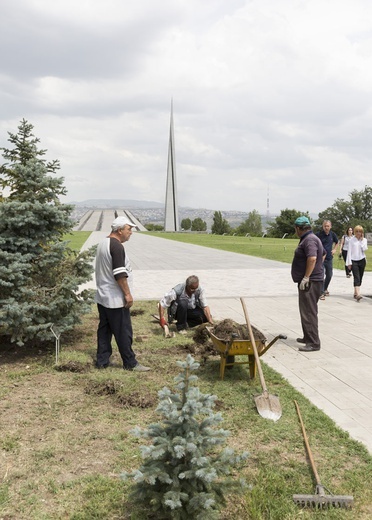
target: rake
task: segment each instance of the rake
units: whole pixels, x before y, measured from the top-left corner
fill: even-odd
[[[329,490],[322,485],[318,474],[308,440],[298,404],[296,401],[294,401],[297,411],[298,416],[300,421],[303,435],[308,455],[315,478],[316,482],[315,495],[307,495],[299,494],[293,495],[293,499],[296,504],[304,508],[309,507],[313,507],[321,509],[325,509],[330,507],[343,508],[351,508],[353,503],[353,496],[343,495],[334,495],[332,494],[326,495],[325,490],[329,493]]]

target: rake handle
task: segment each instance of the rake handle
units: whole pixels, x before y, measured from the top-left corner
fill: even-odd
[[[298,404],[296,400],[294,400],[294,401],[301,426],[305,444],[310,462],[316,481],[317,486],[323,487],[322,486],[319,475],[316,468],[312,453],[304,425],[300,411],[299,405]]]
[[[267,396],[268,392],[263,373],[258,353],[254,336],[251,326],[245,302],[243,298],[240,299],[243,309],[248,330],[252,346],[257,367],[261,384],[263,391]]]

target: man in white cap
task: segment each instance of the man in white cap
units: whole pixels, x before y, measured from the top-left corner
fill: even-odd
[[[97,249],[95,273],[97,290],[95,300],[97,304],[100,319],[97,332],[97,355],[96,368],[107,368],[112,351],[111,339],[114,335],[123,363],[123,369],[140,372],[144,372],[151,369],[138,363],[132,348],[133,335],[130,312],[130,308],[133,304],[133,298],[131,293],[132,283],[132,272],[128,256],[126,255],[123,243],[129,240],[132,234],[132,228],[136,226],[127,217],[121,216],[115,219],[111,226],[111,233],[99,244]]]

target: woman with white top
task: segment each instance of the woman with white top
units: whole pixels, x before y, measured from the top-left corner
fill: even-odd
[[[349,242],[349,246],[346,260],[346,264],[352,269],[354,280],[354,297],[358,302],[363,298],[360,294],[360,289],[365,268],[366,262],[366,257],[365,252],[368,248],[367,244],[367,240],[364,236],[364,231],[362,226],[359,225],[354,227],[354,237]]]
[[[340,244],[340,259],[342,255],[342,257],[345,263],[345,267],[346,277],[349,278],[351,277],[351,272],[352,272],[348,265],[346,263],[347,254],[349,247],[349,242],[353,237],[353,229],[354,228],[350,227],[345,231],[345,233],[342,237]]]

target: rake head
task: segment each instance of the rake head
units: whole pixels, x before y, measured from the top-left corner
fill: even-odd
[[[353,504],[353,496],[343,495],[325,495],[323,486],[316,485],[316,494],[312,495],[303,495],[299,494],[293,495],[293,499],[296,504],[301,507],[306,508],[312,508],[312,507],[320,509],[335,508],[351,508]]]

